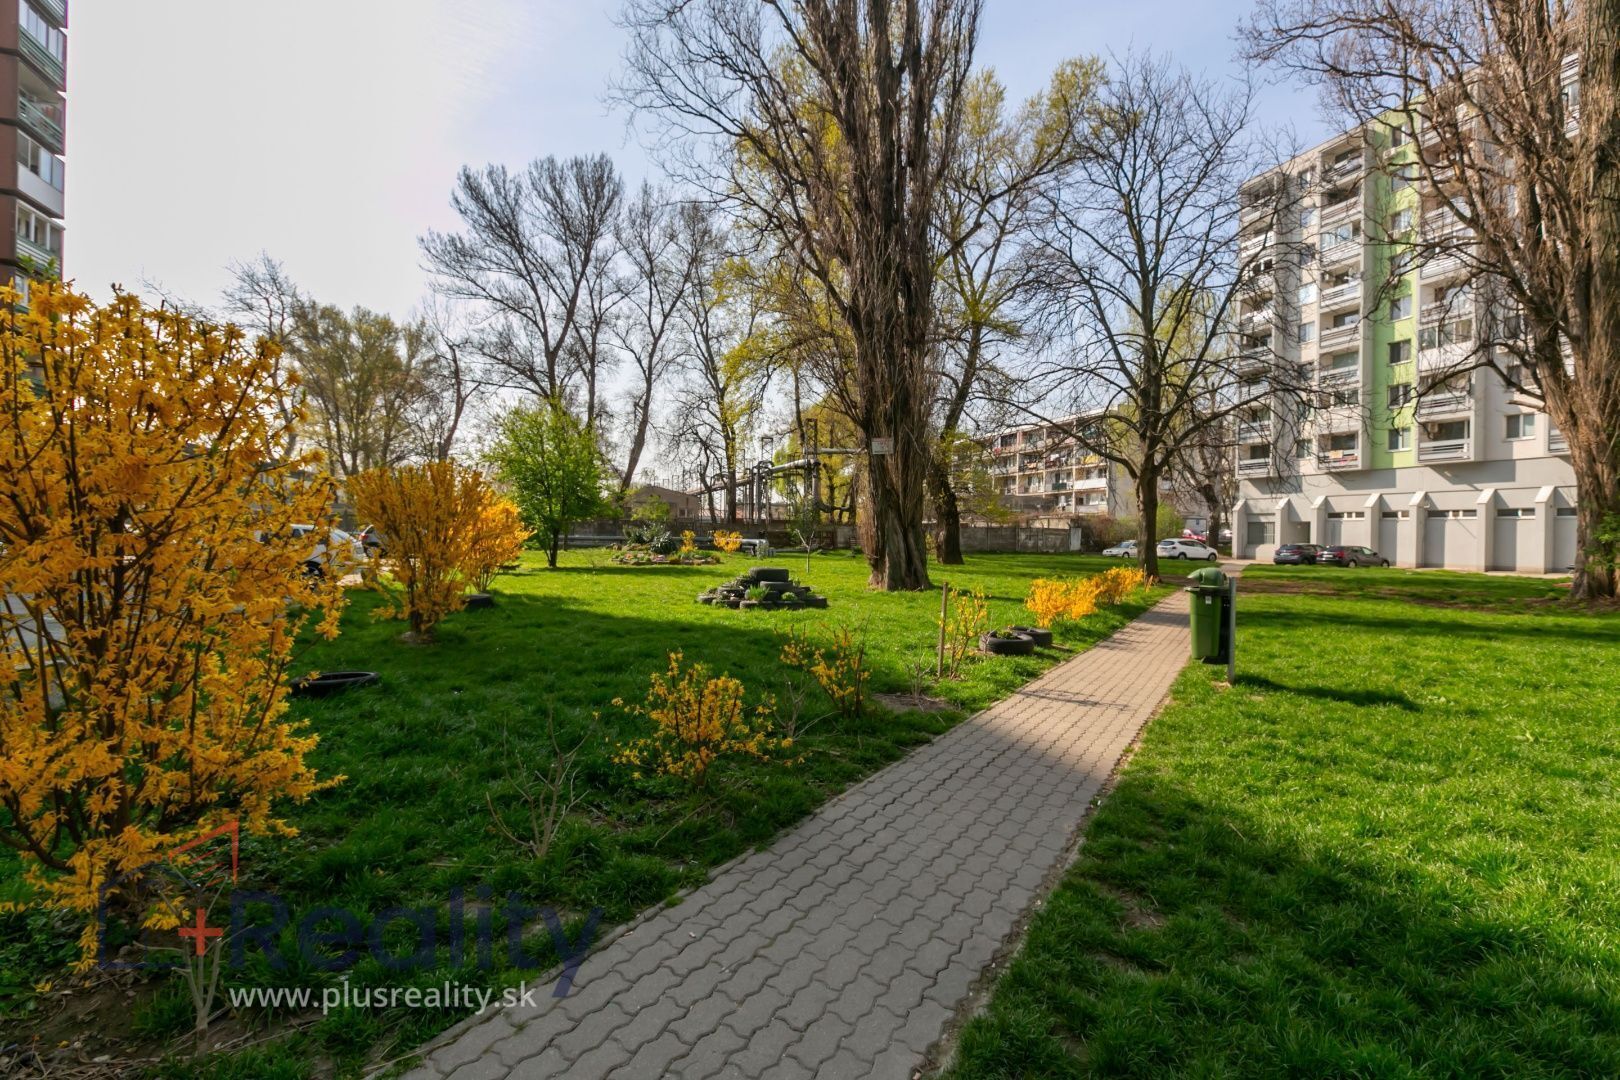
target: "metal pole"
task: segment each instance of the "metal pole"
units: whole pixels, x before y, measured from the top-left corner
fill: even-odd
[[[1229,577],[1227,582],[1228,592],[1227,617],[1227,681],[1229,686],[1235,686],[1236,617],[1237,578]]]

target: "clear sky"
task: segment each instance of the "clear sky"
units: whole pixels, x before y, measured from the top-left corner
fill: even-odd
[[[619,62],[623,38],[613,23],[615,0],[74,0],[70,22],[66,272],[97,295],[114,283],[137,288],[144,278],[196,302],[215,302],[230,262],[268,250],[317,298],[404,313],[426,292],[415,240],[424,229],[455,226],[447,198],[459,166],[497,161],[515,165],[545,154],[611,153],[634,182],[651,168],[620,117],[605,108],[602,95]],[[1019,96],[1039,87],[1058,60],[1080,54],[1149,47],[1214,76],[1234,73],[1232,34],[1248,0],[987,0],[981,56]],[[1293,125],[1306,140],[1323,130],[1310,94],[1276,86],[1264,92],[1261,113],[1269,123]]]

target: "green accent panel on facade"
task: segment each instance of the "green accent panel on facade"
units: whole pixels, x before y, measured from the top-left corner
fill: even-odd
[[[1395,191],[1389,177],[1394,168],[1414,161],[1414,142],[1391,149],[1389,128],[1376,122],[1368,134],[1377,161],[1382,163],[1369,170],[1366,192],[1367,218],[1371,226],[1363,231],[1367,238],[1363,262],[1363,296],[1371,331],[1367,337],[1371,353],[1363,399],[1368,415],[1370,445],[1363,459],[1369,469],[1405,468],[1416,464],[1416,452],[1410,437],[1407,450],[1389,451],[1389,431],[1394,428],[1415,426],[1414,406],[1408,405],[1392,412],[1388,406],[1390,385],[1416,382],[1415,362],[1417,327],[1417,274],[1407,273],[1392,289],[1383,288],[1390,277],[1393,246],[1385,241],[1393,215],[1409,209],[1415,225],[1421,202],[1412,184]],[[1410,342],[1407,362],[1395,367],[1389,363],[1390,345],[1399,339]],[[1393,321],[1389,317],[1390,300],[1400,296],[1411,297],[1408,317]]]

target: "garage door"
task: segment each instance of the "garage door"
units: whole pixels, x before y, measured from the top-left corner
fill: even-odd
[[[1567,570],[1574,565],[1576,550],[1576,520],[1572,508],[1559,508],[1554,523],[1554,542],[1551,565],[1554,570]]]
[[[1388,512],[1380,519],[1377,541],[1374,546],[1382,556],[1397,564],[1409,564],[1411,560],[1410,553],[1400,550],[1400,527],[1403,523],[1399,518],[1388,515],[1397,512]]]
[[[1470,569],[1479,569],[1479,529],[1481,525],[1476,511],[1463,511],[1457,516],[1451,517],[1446,524],[1444,548],[1445,556],[1442,565],[1453,568]]]
[[[1445,566],[1445,556],[1449,527],[1452,523],[1444,511],[1430,511],[1425,524],[1422,555],[1419,566]]]
[[[1339,545],[1346,542],[1344,526],[1345,522],[1341,517],[1329,516],[1325,522],[1323,539],[1319,542],[1328,545]]]
[[[1492,569],[1507,570],[1529,569],[1540,570],[1536,566],[1521,565],[1521,560],[1529,560],[1534,549],[1534,529],[1538,526],[1532,509],[1527,516],[1513,509],[1497,512],[1492,524],[1493,534]]]

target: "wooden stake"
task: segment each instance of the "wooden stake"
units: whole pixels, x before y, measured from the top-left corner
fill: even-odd
[[[942,586],[936,669],[936,678],[943,678],[946,638],[946,627],[948,615],[948,603],[950,588],[947,581]]]

